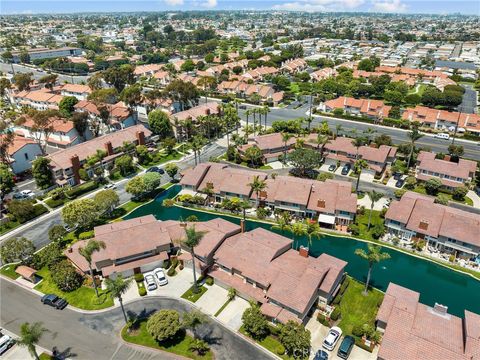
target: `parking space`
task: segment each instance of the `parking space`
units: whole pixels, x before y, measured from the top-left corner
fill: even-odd
[[[210,315],[214,315],[227,300],[228,298],[228,291],[220,286],[214,284],[213,286],[207,286],[208,290],[195,304],[205,313]]]
[[[174,276],[167,276],[168,284],[163,286],[158,286],[157,289],[151,291],[147,290],[147,295],[160,295],[174,297],[179,297],[192,286],[193,282],[193,277],[192,270],[186,267],[182,270],[177,269],[177,274]]]
[[[242,316],[245,310],[250,307],[248,301],[244,299],[237,296],[234,300],[231,301],[219,315],[217,318],[220,321],[225,325],[234,330],[240,329],[242,322]]]
[[[389,200],[390,199],[386,197],[382,197],[381,199],[375,202],[373,210],[380,211],[385,207],[387,207]],[[367,209],[370,209],[371,205],[371,201],[367,194],[362,199],[358,199],[357,202],[358,206],[363,206]]]
[[[398,179],[395,179],[392,175],[387,182],[386,186],[389,187],[397,189],[399,189],[400,188],[396,186]],[[405,180],[407,177],[407,175],[402,175],[401,178],[403,180]]]

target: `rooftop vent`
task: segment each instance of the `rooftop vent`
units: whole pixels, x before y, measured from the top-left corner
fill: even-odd
[[[320,200],[322,199],[318,200],[317,205],[319,208],[325,208],[326,204],[325,205],[325,200]]]
[[[441,304],[435,303],[434,308],[433,308],[435,312],[442,315],[446,315],[448,310],[448,307]]]

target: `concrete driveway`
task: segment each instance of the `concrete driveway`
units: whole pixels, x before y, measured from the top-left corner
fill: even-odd
[[[156,289],[152,291],[147,291],[147,295],[156,296],[156,295],[172,297],[179,297],[189,289],[193,284],[193,277],[192,270],[186,267],[180,271],[177,267],[177,274],[174,276],[167,276],[168,280],[168,285],[160,286]]]
[[[217,318],[220,321],[225,325],[231,329],[236,330],[240,329],[242,322],[242,316],[245,310],[250,307],[250,305],[247,300],[244,299],[237,296],[234,300],[231,301],[219,315]]]
[[[228,298],[228,291],[220,286],[213,284],[215,285],[207,286],[208,290],[195,304],[205,313],[210,315],[214,315],[227,300]]]
[[[376,202],[375,202],[373,210],[380,211],[382,210],[384,206],[386,206],[389,199],[386,197],[382,197],[381,199]],[[358,207],[359,206],[364,206],[366,209],[370,209],[371,205],[371,201],[367,194],[361,199],[357,200]]]

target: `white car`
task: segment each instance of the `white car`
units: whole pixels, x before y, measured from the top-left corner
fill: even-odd
[[[438,133],[433,136],[436,138],[443,139],[445,140],[449,140],[450,138],[449,134],[447,133]]]
[[[113,190],[117,188],[115,184],[111,183],[110,183],[106,185],[105,184],[104,189],[113,189]]]
[[[156,284],[154,276],[150,273],[149,274],[144,276],[145,284],[146,284],[146,288],[151,291],[157,289],[157,284]]]
[[[35,193],[31,190],[23,190],[19,193],[22,195],[26,198],[31,198],[35,197]]]
[[[153,274],[154,274],[157,281],[160,286],[163,286],[168,284],[168,281],[163,270],[164,269],[156,268],[157,269],[153,270]]]
[[[7,351],[8,349],[14,345],[15,341],[9,336],[0,332],[0,355]]]
[[[342,334],[342,330],[338,327],[333,327],[329,330],[328,334],[324,340],[322,344],[322,347],[330,351],[332,351],[335,347],[337,343],[340,339]]]

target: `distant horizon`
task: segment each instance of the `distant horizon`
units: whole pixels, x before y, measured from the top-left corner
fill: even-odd
[[[105,0],[101,1],[89,0],[80,1],[76,0],[52,1],[40,0],[36,1],[28,0],[2,0],[0,4],[0,15],[64,15],[106,13],[174,12],[211,11],[280,11],[318,13],[368,14],[416,15],[453,16],[457,15],[470,16],[480,16],[480,1],[463,0],[459,1],[451,0],[439,0],[435,1],[425,0],[416,1],[406,0],[269,0],[261,1],[247,0],[243,1],[233,0],[161,0],[153,1]]]

